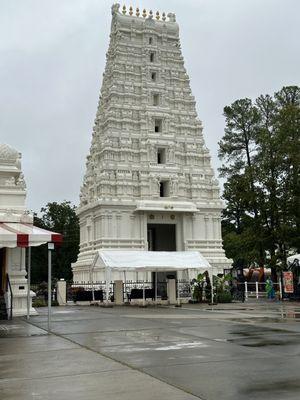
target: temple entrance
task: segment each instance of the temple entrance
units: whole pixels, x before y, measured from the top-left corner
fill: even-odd
[[[148,224],[147,227],[148,251],[176,251],[176,224]],[[157,296],[163,299],[167,299],[167,279],[174,278],[176,279],[176,272],[152,272],[152,280],[154,289],[156,290],[156,282],[157,284]]]
[[[1,248],[0,251],[0,294],[4,292],[5,288],[5,284],[6,268],[5,262],[6,258],[5,256],[6,250],[5,248]]]

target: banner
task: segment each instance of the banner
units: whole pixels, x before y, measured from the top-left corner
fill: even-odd
[[[291,272],[283,272],[283,288],[285,293],[294,293],[293,275],[293,273]]]

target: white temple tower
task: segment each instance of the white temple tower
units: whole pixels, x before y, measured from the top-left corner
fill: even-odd
[[[87,158],[86,171],[81,192],[78,213],[80,220],[80,252],[77,262],[73,264],[73,277],[76,282],[90,281],[89,271],[96,249],[122,249],[174,251],[197,250],[215,267],[215,272],[222,272],[231,265],[222,248],[221,227],[221,213],[223,205],[219,195],[219,187],[211,165],[209,152],[204,143],[201,123],[197,115],[194,98],[191,92],[189,78],[186,71],[180,45],[179,28],[174,14],[163,15],[137,11],[133,13],[133,9],[119,11],[120,6],[116,3],[112,8],[112,19],[110,41],[90,152]],[[95,271],[94,280],[103,280],[102,272]]]

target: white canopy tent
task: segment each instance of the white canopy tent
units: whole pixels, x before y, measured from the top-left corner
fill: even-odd
[[[95,256],[91,269],[91,281],[93,281],[93,272],[95,267],[102,268],[105,270],[106,280],[106,288],[107,294],[112,271],[118,271],[145,272],[150,271],[154,272],[181,271],[192,269],[200,271],[208,271],[212,283],[213,268],[205,258],[197,251],[180,251],[176,252],[152,251],[113,250],[99,250]]]
[[[13,248],[18,247],[29,248],[35,246],[39,246],[48,242],[60,244],[62,241],[62,235],[55,232],[53,232],[40,228],[28,223],[5,222],[0,222],[0,248],[6,247],[7,248]]]

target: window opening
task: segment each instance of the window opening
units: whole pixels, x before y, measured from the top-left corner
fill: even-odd
[[[160,119],[155,119],[155,129],[154,129],[156,133],[162,132],[162,120]]]
[[[151,80],[155,82],[157,77],[157,76],[156,72],[151,72]]]
[[[153,52],[151,52],[150,55],[150,62],[154,62],[155,53]]]
[[[154,106],[158,106],[159,104],[159,94],[153,94],[153,104]]]
[[[159,148],[157,151],[157,163],[160,164],[165,164],[166,162],[166,149],[162,148]]]
[[[169,182],[167,181],[161,181],[160,184],[160,197],[169,197]]]
[[[153,38],[151,36],[149,39],[149,44],[151,45],[153,42]]]

